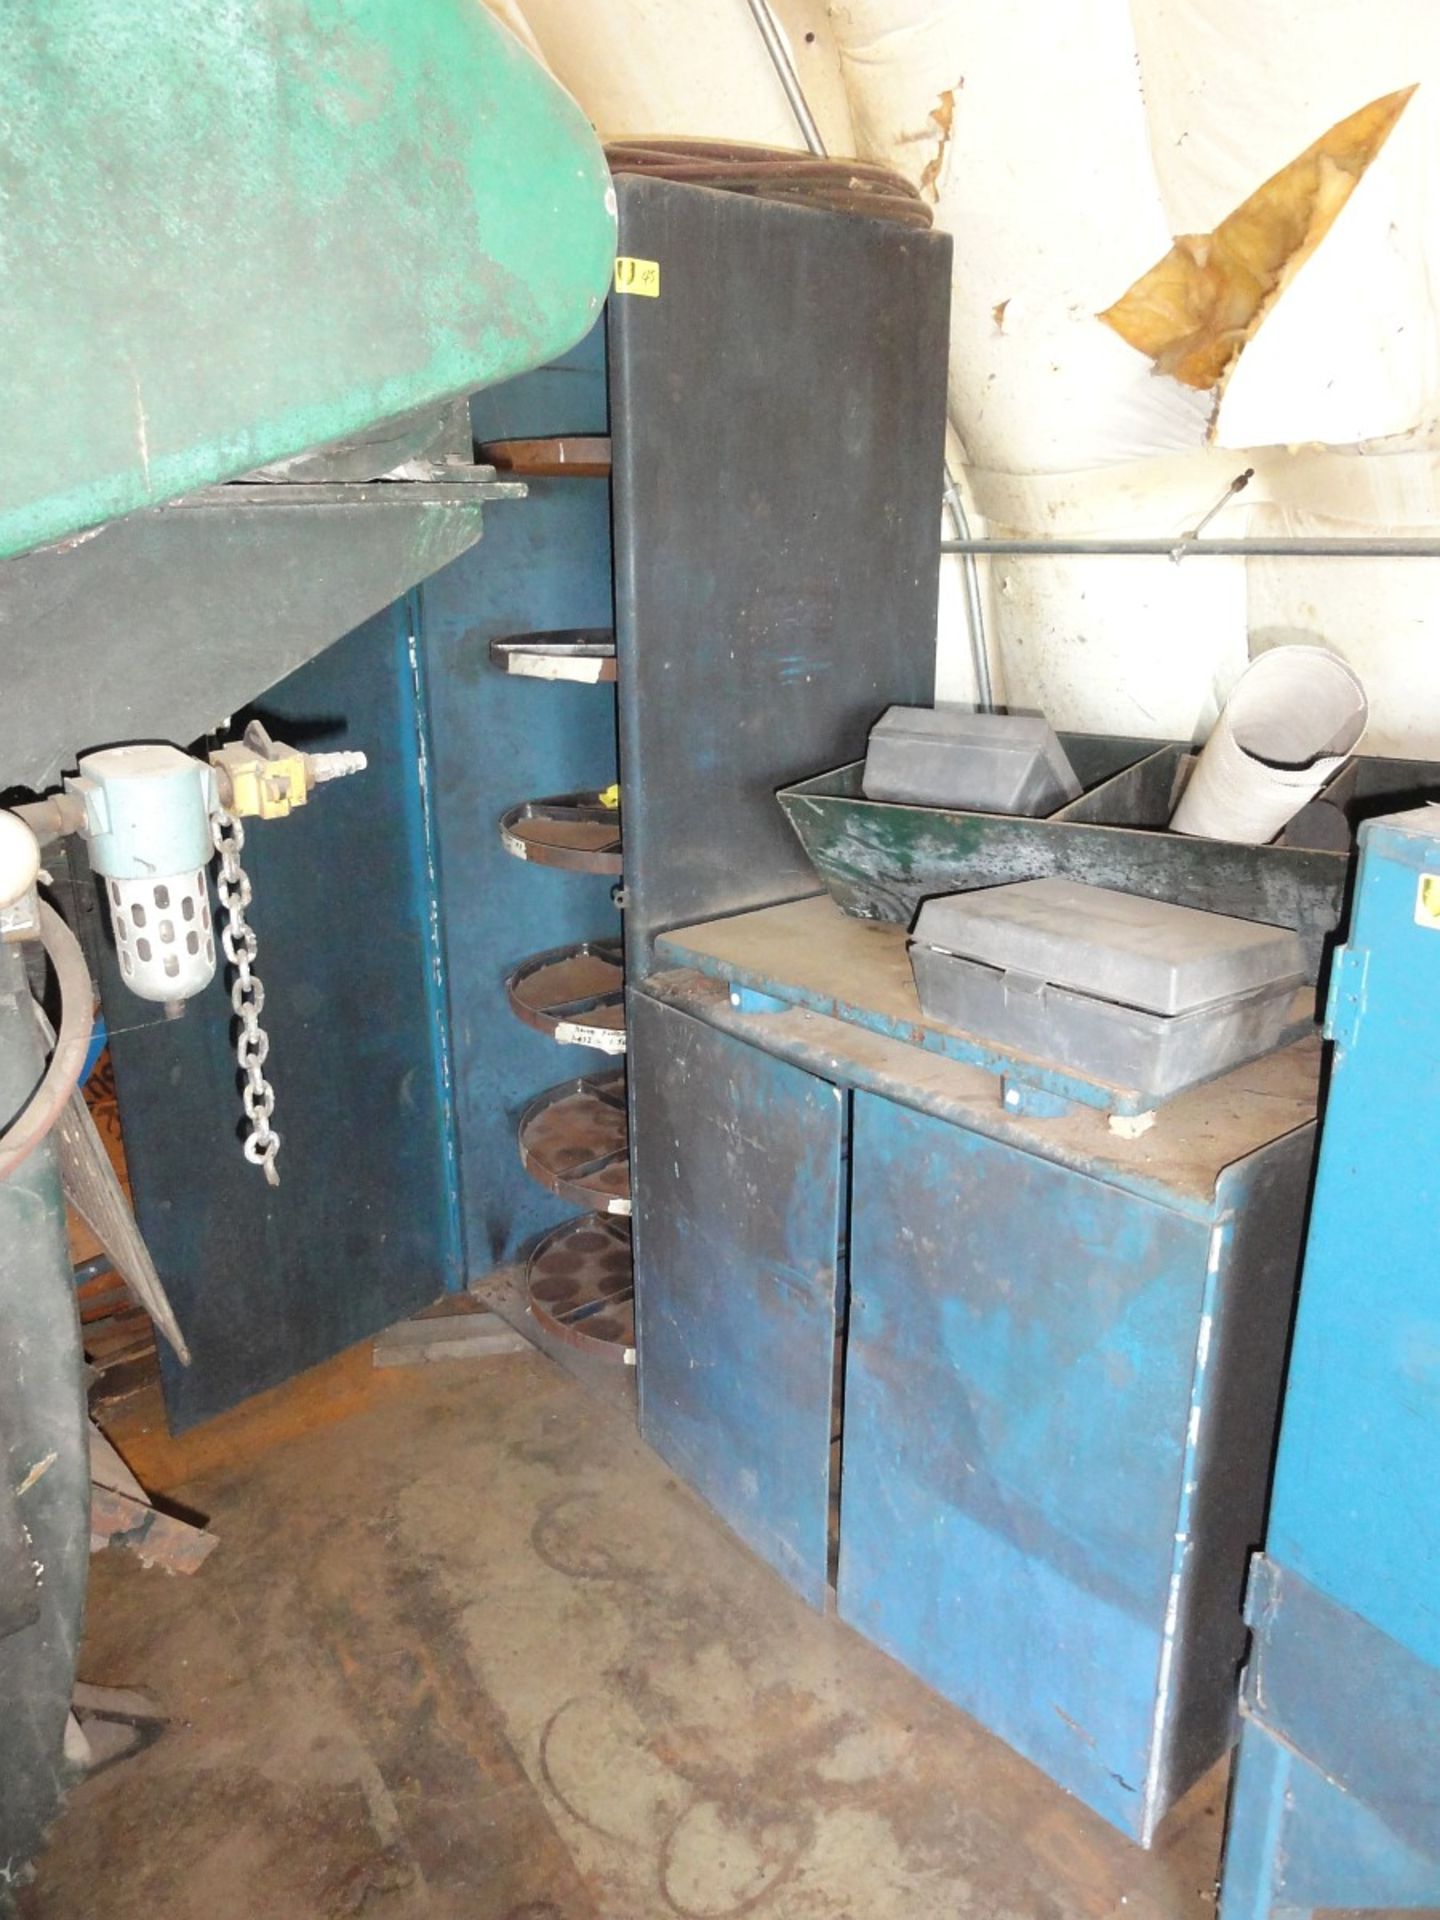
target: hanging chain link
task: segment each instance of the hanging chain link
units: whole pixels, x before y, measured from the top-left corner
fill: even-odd
[[[231,986],[231,1004],[239,1025],[236,1046],[237,1060],[245,1080],[241,1100],[251,1129],[242,1146],[246,1159],[262,1168],[271,1187],[280,1184],[276,1161],[282,1138],[270,1125],[276,1096],[263,1071],[270,1047],[269,1036],[259,1022],[265,1001],[264,987],[253,967],[259,947],[254,929],[247,924],[246,909],[252,900],[252,885],[239,860],[246,838],[240,821],[225,810],[216,810],[211,819],[212,839],[221,863],[215,887],[228,921],[220,937],[224,955],[236,974]]]

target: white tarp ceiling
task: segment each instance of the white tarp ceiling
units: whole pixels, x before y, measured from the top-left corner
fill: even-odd
[[[774,0],[812,109],[831,150],[886,160],[926,186],[956,244],[950,375],[951,417],[969,498],[990,532],[1178,536],[1204,515],[1245,465],[1257,476],[1209,532],[1440,532],[1436,421],[1440,408],[1440,326],[1431,286],[1440,282],[1440,10],[1404,0],[1074,0],[1038,9],[979,0]],[[1440,674],[1434,642],[1440,561],[1047,559],[987,563],[991,651],[1008,697],[1078,728],[1186,736],[1203,729],[1250,651],[1289,639],[1319,640],[1346,654],[1368,682],[1376,751],[1440,753]],[[1278,295],[1228,375],[1219,400],[1170,379],[1096,318],[1187,233],[1206,233],[1331,126],[1379,96],[1418,83],[1417,91],[1325,237]],[[607,136],[670,132],[803,144],[744,0],[490,0],[534,45]],[[936,688],[964,698],[970,683],[960,597],[945,583]]]

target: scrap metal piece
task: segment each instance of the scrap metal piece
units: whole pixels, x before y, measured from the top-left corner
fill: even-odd
[[[65,1733],[65,1758],[89,1777],[120,1760],[131,1758],[156,1741],[169,1725],[168,1717],[151,1696],[137,1689],[100,1687],[77,1681]]]
[[[70,1096],[53,1132],[65,1197],[92,1232],[117,1273],[169,1343],[182,1365],[190,1364],[189,1349],[132,1209],[80,1086]],[[36,1020],[48,1044],[54,1045],[54,1030],[37,1004]]]
[[[195,1573],[219,1543],[217,1537],[202,1526],[158,1510],[114,1446],[92,1420],[88,1428],[91,1487],[90,1549],[92,1553],[114,1544],[132,1548],[143,1565],[160,1565],[173,1573]]]
[[[374,1340],[372,1354],[374,1367],[384,1368],[477,1358],[500,1354],[533,1351],[533,1343],[467,1294],[447,1296],[445,1300],[379,1333]]]

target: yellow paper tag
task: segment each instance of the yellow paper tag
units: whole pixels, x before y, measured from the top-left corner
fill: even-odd
[[[614,286],[616,292],[658,298],[660,291],[660,267],[659,262],[626,256],[618,256],[615,261]]]
[[[1415,917],[1417,924],[1434,929],[1440,929],[1440,874],[1427,874],[1420,875],[1418,884]]]

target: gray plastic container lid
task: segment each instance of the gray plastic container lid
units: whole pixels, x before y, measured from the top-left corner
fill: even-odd
[[[922,906],[912,940],[941,952],[1119,1004],[1169,1016],[1198,1009],[1262,988],[1302,982],[1306,970],[1300,936],[1289,930],[1052,876],[937,898]]]
[[[1036,817],[1079,797],[1081,786],[1053,729],[1041,715],[982,711],[957,703],[941,703],[932,708],[892,706],[871,729],[862,786],[866,798]]]

